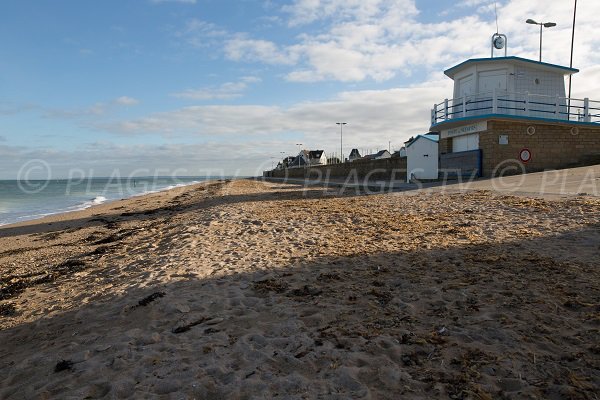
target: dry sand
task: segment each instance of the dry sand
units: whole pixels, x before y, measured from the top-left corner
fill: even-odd
[[[239,399],[270,398],[483,399],[514,398],[563,399],[599,399],[600,387],[600,199],[576,197],[558,201],[501,195],[486,191],[449,194],[406,193],[371,195],[252,181],[237,181],[202,184],[113,203],[78,212],[0,229],[0,399],[158,398]]]

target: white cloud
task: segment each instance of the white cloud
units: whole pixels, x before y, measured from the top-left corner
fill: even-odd
[[[249,84],[260,82],[260,78],[251,76],[241,78],[240,82],[227,82],[217,87],[209,87],[197,89],[188,89],[182,92],[173,93],[172,96],[180,98],[195,100],[207,100],[216,99],[220,100],[238,98],[242,96],[247,89]]]
[[[260,62],[289,68],[285,75],[289,81],[312,82],[331,80],[346,82],[359,82],[367,80],[382,82],[400,75],[411,76],[415,71],[434,72],[469,58],[489,56],[489,38],[496,28],[493,10],[494,2],[487,0],[465,0],[459,3],[462,13],[471,9],[473,14],[435,23],[421,23],[416,1],[411,0],[298,0],[281,8],[288,17],[288,25],[292,27],[318,22],[323,26],[318,30],[310,29],[294,38],[291,43],[282,43],[269,39],[250,37],[246,34],[236,34],[225,39],[224,51],[227,59],[240,62]],[[498,4],[498,19],[500,31],[508,35],[509,55],[516,55],[535,59],[538,51],[539,36],[533,27],[523,22],[527,17],[558,22],[558,27],[544,30],[544,59],[550,63],[567,64],[572,13],[572,2],[547,2],[543,0],[520,1],[512,0]],[[579,6],[576,59],[583,66],[593,64],[600,59],[600,45],[595,39],[595,15],[600,14],[600,2],[589,2]]]
[[[139,104],[139,100],[126,96],[122,96],[117,98],[112,102],[115,104],[125,106],[131,106]]]
[[[285,50],[280,49],[275,43],[265,40],[248,39],[241,34],[226,41],[224,51],[227,58],[234,61],[253,62],[259,61],[269,64],[294,65],[297,61],[297,56],[291,49]]]
[[[441,101],[440,96],[451,91],[451,80],[440,78],[414,87],[374,91],[342,92],[330,100],[319,102],[303,102],[287,107],[251,105],[223,105],[191,106],[167,112],[153,114],[141,119],[120,121],[96,126],[97,128],[120,135],[162,134],[166,137],[192,135],[199,138],[218,137],[256,139],[289,137],[290,132],[297,132],[298,139],[308,146],[322,148],[331,151],[336,150],[339,142],[335,122],[341,120],[348,122],[344,135],[347,145],[356,147],[379,144],[386,147],[389,140],[398,145],[413,134],[426,132],[429,127],[430,108],[433,103]]]

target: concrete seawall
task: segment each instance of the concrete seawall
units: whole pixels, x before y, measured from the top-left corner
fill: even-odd
[[[300,168],[291,168],[279,170],[265,171],[264,176],[278,178],[293,178],[322,179],[331,178],[371,180],[405,180],[407,164],[405,156],[400,158],[394,158],[375,160],[360,160],[338,164]]]

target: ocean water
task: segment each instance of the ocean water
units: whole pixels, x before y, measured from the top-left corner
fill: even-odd
[[[144,194],[151,193],[205,181],[214,178],[206,177],[137,177],[124,179],[118,178],[94,178],[70,180],[27,181],[7,180],[0,180],[0,226],[12,223],[35,219],[54,214],[82,210],[108,201],[122,199]]]

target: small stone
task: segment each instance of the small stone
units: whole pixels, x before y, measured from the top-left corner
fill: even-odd
[[[186,305],[178,305],[177,304],[176,309],[182,313],[186,313],[190,312],[190,307]]]

